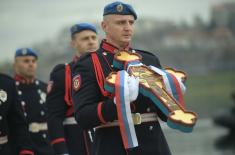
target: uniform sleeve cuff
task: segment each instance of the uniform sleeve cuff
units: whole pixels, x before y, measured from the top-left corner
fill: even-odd
[[[105,101],[104,101],[102,105],[102,115],[105,121],[108,122],[112,121],[117,120],[117,111],[115,103],[114,104],[113,99],[109,99]]]
[[[19,152],[21,153],[18,155],[34,155],[33,151],[27,150],[23,150]]]
[[[65,142],[65,138],[56,138],[58,139],[53,139],[55,140],[51,141],[51,145],[57,144],[58,143]]]
[[[102,111],[102,106],[103,102],[99,102],[97,107],[97,111],[98,117],[101,123],[105,124],[106,122],[103,116]]]

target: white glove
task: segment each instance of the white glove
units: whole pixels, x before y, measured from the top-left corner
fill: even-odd
[[[136,100],[138,96],[139,92],[139,80],[138,76],[137,78],[133,76],[128,76],[128,80],[127,81],[129,90],[129,94],[130,102],[132,102]]]
[[[127,72],[126,74],[127,80],[127,86],[126,84],[127,90],[126,88],[127,92],[126,91],[125,95],[129,95],[129,99],[127,99],[131,102],[135,101],[137,99],[139,91],[139,80],[138,76],[137,78],[133,76],[129,76]],[[113,100],[114,102],[116,105],[116,98],[115,96]]]

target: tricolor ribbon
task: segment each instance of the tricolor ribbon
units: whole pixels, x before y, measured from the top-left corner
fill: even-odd
[[[168,93],[169,93],[178,101],[181,106],[183,106],[184,109],[185,107],[183,96],[183,92],[184,93],[186,89],[184,85],[181,80],[172,74],[165,71],[165,70],[157,68],[153,66],[150,66],[151,69],[155,72],[161,75],[162,75],[163,81],[166,89]]]
[[[130,106],[129,89],[127,81],[128,81],[128,73],[124,70],[117,72],[117,74],[115,84],[115,97],[117,110],[119,126],[120,126],[121,135],[122,139],[125,149],[136,147],[138,146],[138,143],[136,134],[132,117]]]
[[[167,72],[163,69],[160,69],[156,67],[150,65],[151,70],[162,76],[165,87],[167,92],[175,98],[184,109],[185,106],[183,97],[183,93],[184,93],[186,89],[182,81],[177,77],[172,74]],[[128,69],[132,66],[140,66],[144,65],[140,62],[131,62],[126,65],[127,71],[128,73]]]

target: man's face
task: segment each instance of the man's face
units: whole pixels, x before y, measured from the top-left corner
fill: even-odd
[[[16,73],[17,74],[25,78],[29,78],[29,79],[34,77],[36,73],[37,65],[37,59],[33,56],[20,56],[15,58],[14,68]]]
[[[131,15],[106,15],[102,23],[102,27],[104,31],[106,34],[106,38],[112,42],[119,45],[128,44],[129,44],[132,38],[133,33],[134,29],[134,17]]]
[[[74,34],[73,38],[72,39],[72,47],[76,50],[78,55],[81,55],[87,52],[92,52],[97,50],[98,48],[98,41],[97,34],[94,32],[90,30],[86,30],[82,31],[78,33]]]

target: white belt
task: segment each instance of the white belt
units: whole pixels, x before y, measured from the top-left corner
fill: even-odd
[[[145,122],[149,122],[158,121],[158,118],[156,113],[142,113],[144,114],[137,113],[133,113],[132,116],[133,121],[134,125],[138,125],[141,124]],[[110,127],[119,126],[119,124],[117,120],[114,120],[116,121],[106,123],[96,127],[94,128],[97,129],[101,128]]]
[[[8,142],[8,137],[7,136],[3,136],[1,137],[0,138],[0,144],[4,144]]]
[[[73,125],[77,124],[77,123],[75,119],[75,117],[67,117],[65,120],[64,118],[63,125]]]
[[[47,123],[43,122],[45,123],[41,123],[33,122],[29,124],[29,131],[33,133],[37,133],[41,131],[44,131],[48,130]]]

